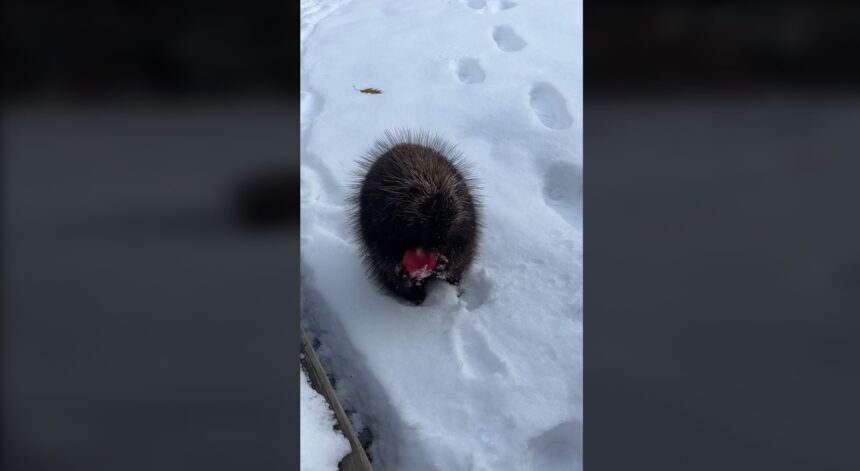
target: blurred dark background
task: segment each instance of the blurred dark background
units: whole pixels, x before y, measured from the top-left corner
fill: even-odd
[[[860,469],[858,422],[860,418],[860,194],[860,138],[860,7],[854,2],[655,2],[602,1],[585,4],[584,199],[585,265],[584,468],[591,471],[646,468],[664,470],[831,470]]]
[[[738,93],[789,90],[815,92],[856,92],[860,79],[860,58],[855,52],[860,39],[857,16],[860,9],[855,2],[766,2],[754,1],[656,2],[607,0],[599,2],[585,2],[585,93],[618,92],[624,90],[675,95],[692,92]]]
[[[3,174],[3,468],[13,470],[298,469],[298,68],[298,7],[290,2],[80,2],[16,1],[3,3],[2,146]]]
[[[257,1],[241,2],[170,2],[163,0],[139,2],[75,1],[19,1],[3,2],[3,83],[7,98],[33,97],[100,100],[133,97],[186,99],[193,97],[217,99],[255,95],[277,96],[282,100],[295,98],[299,83],[297,71],[299,53],[291,21],[298,20],[298,6],[292,2]]]

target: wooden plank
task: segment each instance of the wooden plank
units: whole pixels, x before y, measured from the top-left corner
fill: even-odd
[[[302,327],[300,340],[302,357],[301,364],[308,376],[312,388],[323,396],[334,412],[338,428],[348,440],[352,449],[350,453],[343,458],[339,465],[339,471],[372,471],[372,466],[359,441],[355,432],[344,411],[312,346],[308,340]]]

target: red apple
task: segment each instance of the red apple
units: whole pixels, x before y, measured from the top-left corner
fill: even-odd
[[[431,251],[426,251],[420,248],[405,251],[402,261],[404,267],[410,275],[417,277],[424,278],[430,275],[436,267],[437,261],[437,255]]]

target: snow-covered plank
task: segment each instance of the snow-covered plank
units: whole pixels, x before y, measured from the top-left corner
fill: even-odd
[[[372,466],[359,441],[351,424],[348,419],[322,366],[319,361],[313,348],[308,341],[302,329],[300,342],[301,354],[301,366],[306,373],[313,389],[322,395],[334,413],[338,428],[348,440],[351,448],[350,453],[343,458],[338,467],[339,471],[372,471]]]

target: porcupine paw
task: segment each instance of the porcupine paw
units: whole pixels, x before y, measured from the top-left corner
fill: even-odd
[[[426,297],[426,289],[422,286],[414,286],[403,294],[404,298],[416,305],[419,305],[423,303]]]
[[[457,296],[458,298],[462,296],[464,292],[464,290],[461,284],[461,281],[459,277],[450,276],[446,276],[445,279],[446,282],[456,287],[457,291]]]

